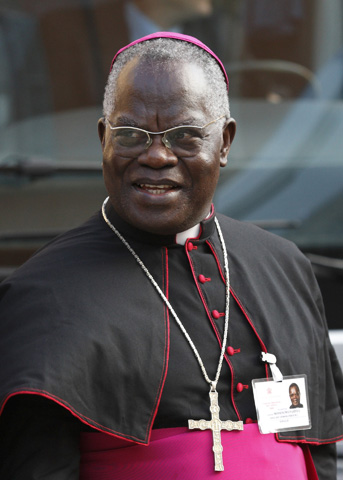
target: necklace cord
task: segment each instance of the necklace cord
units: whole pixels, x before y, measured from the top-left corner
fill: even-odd
[[[192,349],[205,379],[211,386],[211,390],[215,391],[219,379],[224,357],[227,342],[229,318],[230,288],[230,283],[229,270],[226,246],[219,223],[216,217],[214,219],[223,252],[224,262],[224,267],[226,287],[224,332],[220,355],[215,379],[211,380],[208,375],[202,360],[198,351],[181,321],[167,298],[147,268],[131,246],[109,220],[106,214],[105,208],[109,198],[108,196],[103,203],[102,208],[102,216],[107,224],[125,246],[135,259],[157,291],[168,308]]]

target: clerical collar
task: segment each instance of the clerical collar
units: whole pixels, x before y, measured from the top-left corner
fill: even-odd
[[[193,239],[198,238],[201,231],[201,227],[200,223],[196,225],[185,231],[176,234],[175,242],[179,245],[185,245],[187,239]],[[206,220],[211,217],[214,210],[213,205],[211,205],[211,210],[205,219]]]
[[[144,243],[163,246],[184,245],[188,238],[196,239],[201,242],[205,241],[212,235],[215,230],[215,225],[214,220],[215,214],[213,205],[212,205],[210,214],[202,222],[187,230],[176,235],[159,235],[144,231],[136,228],[124,221],[114,210],[109,201],[106,206],[106,214],[111,222],[125,238]]]
[[[176,243],[180,245],[184,245],[186,242],[188,238],[198,238],[200,233],[200,224],[198,224],[183,232],[176,234],[175,239],[175,243]]]

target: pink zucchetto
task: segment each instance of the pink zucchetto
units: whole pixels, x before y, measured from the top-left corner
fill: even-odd
[[[167,38],[174,39],[191,43],[206,51],[208,53],[214,58],[221,68],[224,75],[227,86],[229,89],[229,82],[227,74],[223,64],[219,58],[212,50],[199,40],[191,36],[173,32],[158,32],[145,36],[134,41],[120,49],[115,55],[112,61],[110,71],[111,71],[114,63],[118,55],[127,49],[136,44],[155,39],[160,38]]]

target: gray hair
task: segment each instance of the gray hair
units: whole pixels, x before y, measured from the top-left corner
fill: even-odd
[[[161,62],[174,61],[180,62],[180,59],[187,63],[196,63],[204,71],[208,84],[207,106],[214,118],[224,114],[228,118],[230,117],[229,100],[226,82],[221,68],[215,59],[204,50],[197,46],[188,42],[166,38],[159,38],[136,44],[119,54],[109,75],[105,91],[103,105],[103,114],[107,119],[113,113],[115,106],[115,95],[118,76],[125,65],[134,58],[138,57],[149,60],[152,66],[160,66]]]

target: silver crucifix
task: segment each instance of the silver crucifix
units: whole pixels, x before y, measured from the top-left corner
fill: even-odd
[[[211,429],[213,438],[213,448],[215,464],[215,471],[224,471],[223,459],[222,454],[223,448],[221,442],[221,430],[225,430],[229,431],[234,430],[243,430],[243,422],[239,421],[235,422],[230,420],[225,421],[221,421],[219,417],[218,392],[211,389],[209,393],[210,401],[211,420],[209,421],[201,419],[202,420],[188,420],[188,429],[200,429],[202,430]]]

